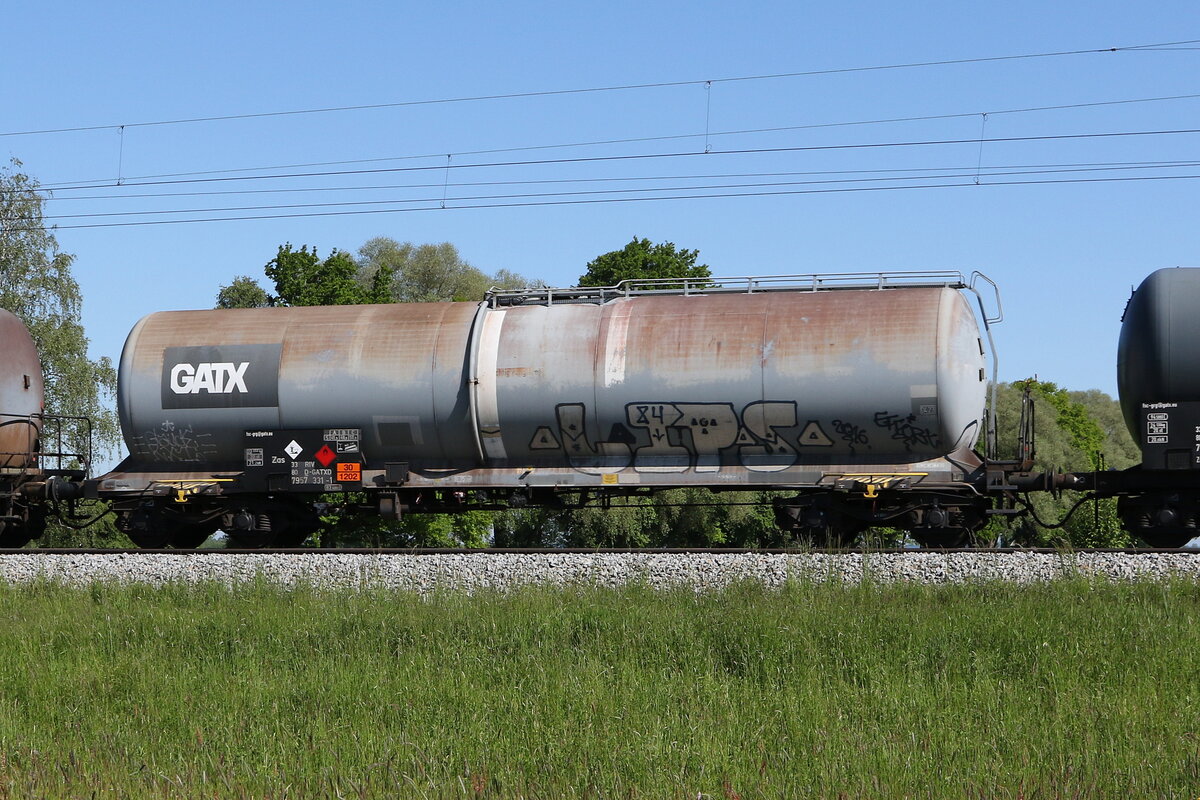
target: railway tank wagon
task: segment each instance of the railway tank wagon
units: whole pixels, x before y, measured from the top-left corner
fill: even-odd
[[[20,547],[42,532],[45,521],[39,509],[30,507],[24,500],[20,491],[23,485],[42,477],[38,457],[44,399],[41,365],[35,345],[24,323],[17,316],[0,308],[0,446],[0,547]]]
[[[1181,547],[1200,533],[1200,312],[1200,268],[1170,268],[1152,272],[1133,293],[1122,317],[1117,362],[1118,393],[1126,425],[1142,453],[1142,464],[1120,473],[1103,473],[1097,477],[1099,494],[1119,497],[1118,508],[1125,528],[1154,547]]]
[[[983,335],[963,289],[974,289],[959,273],[874,274],[626,283],[614,288],[493,292],[485,302],[162,312],[141,319],[128,338],[120,364],[118,408],[130,457],[96,483],[96,493],[113,502],[122,526],[138,544],[194,546],[219,525],[246,543],[298,544],[317,523],[313,504],[323,492],[351,492],[385,514],[612,498],[670,487],[782,490],[794,495],[776,506],[780,524],[823,542],[876,523],[911,529],[922,541],[947,544],[982,524],[989,501],[979,494],[983,461],[972,450],[984,431],[987,382]]]

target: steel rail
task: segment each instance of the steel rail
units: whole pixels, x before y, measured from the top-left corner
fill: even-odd
[[[1175,554],[1200,556],[1200,548],[1016,548],[861,548],[839,549],[805,548],[468,548],[324,548],[306,547],[245,549],[227,548],[181,549],[104,548],[50,548],[0,549],[0,556],[27,555],[162,555],[185,556],[230,555],[322,555],[326,554],[412,556],[459,555],[483,556],[506,555],[837,555],[901,555],[917,557],[928,555],[963,554],[987,555],[1034,554],[1074,555],[1097,554],[1140,555]]]

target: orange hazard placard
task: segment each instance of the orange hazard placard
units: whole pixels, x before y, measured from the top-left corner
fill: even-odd
[[[338,463],[336,466],[336,479],[338,483],[357,482],[361,482],[361,463]]]

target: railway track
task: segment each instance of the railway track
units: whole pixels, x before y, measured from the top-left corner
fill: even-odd
[[[0,585],[48,581],[78,586],[107,582],[165,585],[210,582],[231,585],[261,582],[282,586],[402,589],[415,592],[503,590],[530,585],[622,587],[634,584],[653,588],[713,591],[744,582],[779,588],[792,581],[858,584],[865,582],[939,584],[981,582],[1033,583],[1068,578],[1116,580],[1181,580],[1200,584],[1200,550],[1112,549],[1083,550],[1006,548],[965,550],[877,549],[838,550],[681,548],[631,549],[583,549],[333,548],[158,550],[78,548],[0,551]]]
[[[251,549],[215,548],[193,549],[89,548],[31,548],[27,549],[0,549],[0,555],[162,555],[198,557],[217,555],[314,555],[318,554],[424,556],[449,555],[566,555],[579,554],[606,555],[737,555],[741,554],[772,555],[790,554],[799,555],[901,555],[915,557],[944,554],[972,554],[985,555],[1008,554],[1107,554],[1130,555],[1180,554],[1200,556],[1200,548],[1084,548],[1074,549],[1052,548],[916,548],[786,549],[712,548],[350,548],[267,548]]]

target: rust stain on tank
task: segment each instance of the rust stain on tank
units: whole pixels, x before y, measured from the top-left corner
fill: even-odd
[[[342,371],[359,363],[389,362],[389,369],[401,375],[427,370],[442,319],[451,303],[429,303],[425,304],[217,310],[166,312],[150,316],[138,333],[134,370],[155,372],[161,368],[162,351],[168,347],[207,344],[252,344],[283,343],[282,366],[291,371]],[[396,355],[422,353],[427,359],[405,359]]]
[[[922,368],[932,362],[936,345],[939,298],[944,289],[906,288],[860,291],[836,291],[778,295],[781,302],[771,305],[767,328],[773,352],[774,367],[789,374],[821,373],[849,369],[867,360],[878,366],[904,371]]]
[[[763,345],[764,323],[772,298],[768,295],[703,295],[687,297],[646,297],[638,299],[639,306],[629,321],[626,358],[630,368],[644,374],[670,376],[676,389],[686,384],[706,384],[716,375],[723,380],[752,380],[760,367]]]

